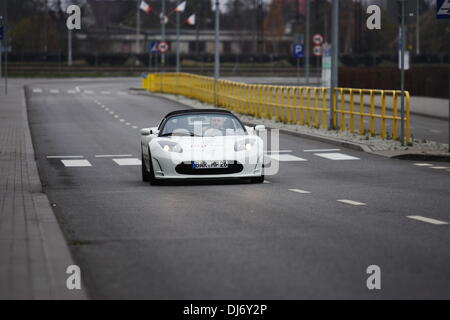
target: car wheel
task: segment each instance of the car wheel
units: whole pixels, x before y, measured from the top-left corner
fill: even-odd
[[[264,175],[262,175],[262,176],[254,178],[249,179],[251,180],[251,183],[263,183],[264,181]]]
[[[150,166],[149,171],[149,180],[150,185],[158,185],[159,183],[157,179],[155,177],[153,166],[150,150],[150,149],[148,150],[149,154],[149,162]]]
[[[144,158],[142,151],[141,154],[141,158],[142,166],[141,164],[142,172],[142,181],[145,182],[149,182],[150,180],[150,175],[147,169]]]

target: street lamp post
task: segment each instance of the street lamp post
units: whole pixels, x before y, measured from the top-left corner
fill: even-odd
[[[138,55],[140,52],[139,48],[140,46],[140,24],[141,26],[140,17],[140,4],[141,0],[137,0],[137,8],[136,33],[136,59],[135,64],[138,65]]]
[[[401,79],[401,145],[404,146],[405,144],[405,55],[406,34],[405,31],[405,0],[401,0],[401,19],[400,42],[400,57]]]
[[[332,0],[332,26],[331,30],[332,34],[332,48],[331,71],[330,99],[330,117],[329,128],[334,130],[334,120],[335,116],[334,111],[334,105],[335,89],[338,85],[338,67],[339,59],[338,61],[339,53],[339,0]]]
[[[309,84],[310,76],[310,1],[306,0],[306,41],[305,52],[306,52],[305,59],[305,67],[306,79],[306,83]]]
[[[162,42],[165,42],[166,40],[166,19],[165,15],[166,9],[166,1],[164,0],[162,0],[162,4],[161,17],[161,38]],[[162,73],[164,71],[165,61],[165,53],[162,53],[161,56],[161,69]]]

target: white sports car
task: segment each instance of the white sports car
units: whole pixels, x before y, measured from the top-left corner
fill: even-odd
[[[163,118],[158,127],[141,129],[142,168],[142,179],[153,185],[167,179],[209,179],[242,178],[249,179],[254,183],[262,183],[264,179],[263,171],[264,151],[264,141],[258,136],[258,132],[265,130],[265,126],[248,127],[243,125],[235,115],[228,111],[217,109],[195,109],[171,112]]]

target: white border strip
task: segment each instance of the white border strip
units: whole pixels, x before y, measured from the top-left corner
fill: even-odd
[[[450,223],[447,223],[447,222],[434,219],[421,216],[407,216],[407,218],[408,218],[424,222],[436,225],[447,225]]]

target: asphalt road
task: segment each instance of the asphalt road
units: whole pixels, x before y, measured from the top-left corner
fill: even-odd
[[[435,167],[418,166],[417,162],[394,160],[345,149],[335,150],[335,146],[288,135],[280,135],[280,161],[280,173],[266,177],[269,183],[259,184],[224,182],[183,183],[152,187],[141,181],[139,165],[119,165],[121,158],[137,164],[140,157],[139,128],[156,125],[164,114],[184,107],[160,98],[128,94],[127,88],[139,86],[139,82],[117,80],[92,82],[71,80],[34,83],[27,88],[29,118],[41,179],[68,241],[76,262],[80,265],[85,285],[92,298],[209,299],[240,299],[403,298],[450,298],[450,224],[436,224],[450,221],[450,172],[446,164],[426,163]],[[366,268],[377,264],[381,269],[381,290],[368,290],[366,286]],[[350,160],[333,160],[326,158],[339,156],[358,158]],[[418,221],[407,216],[420,216]]]

